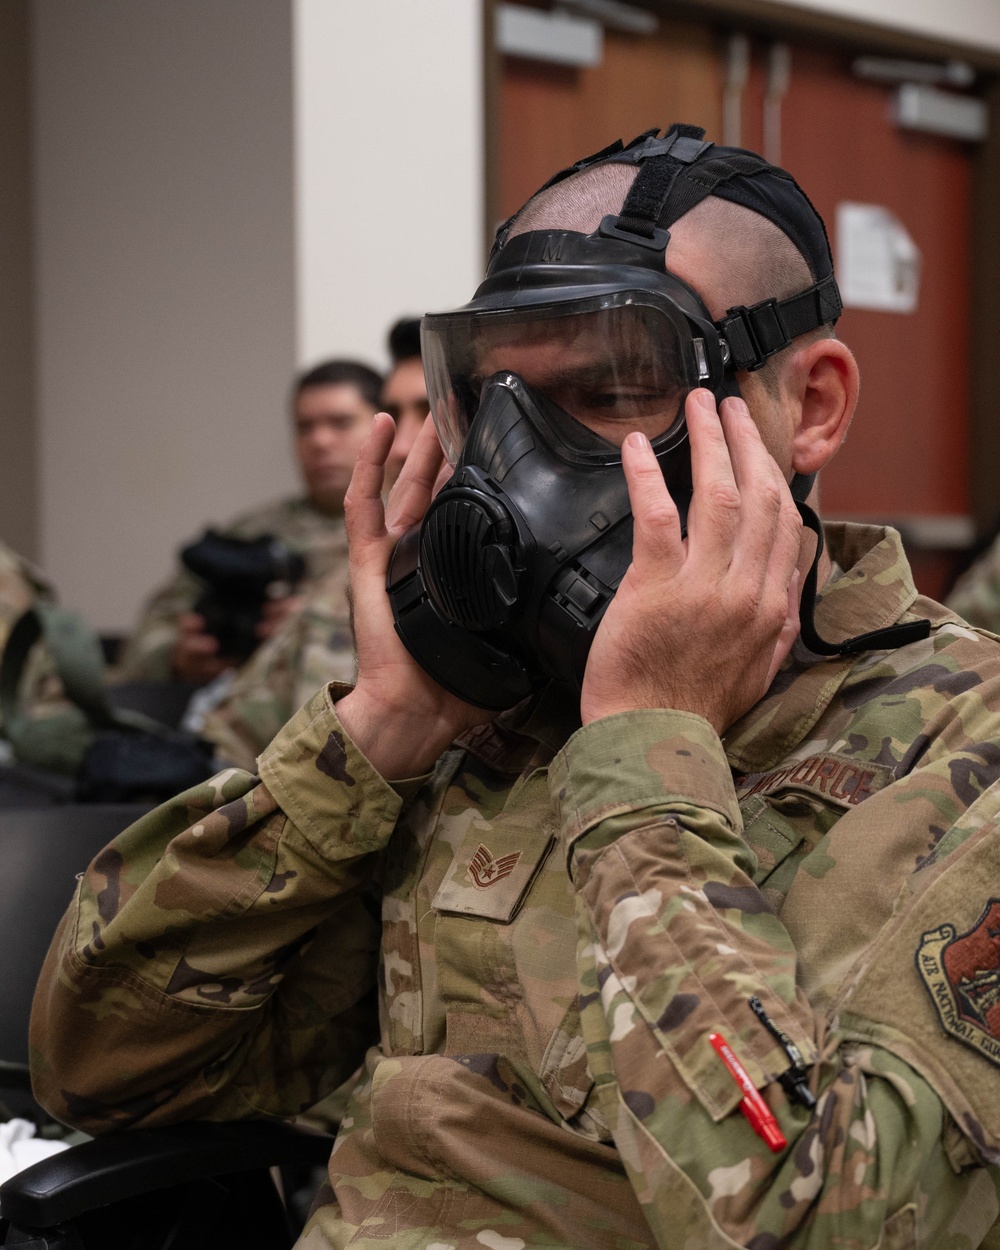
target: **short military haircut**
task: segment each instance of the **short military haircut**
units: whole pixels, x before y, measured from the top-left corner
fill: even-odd
[[[762,215],[739,204],[709,195],[670,227],[674,230],[694,231],[714,252],[713,272],[724,277],[724,290],[699,290],[713,317],[720,317],[728,307],[755,304],[766,299],[784,299],[810,287],[813,281],[809,266],[788,235]],[[638,171],[635,166],[608,164],[586,169],[541,192],[528,201],[513,220],[508,238],[530,231],[559,229],[593,233],[606,214],[618,214]],[[757,374],[758,379],[772,395],[776,391],[783,353],[779,351]],[[798,345],[819,337],[834,337],[832,324],[800,336],[794,342]],[[670,266],[670,247],[668,243],[665,262]]]
[[[297,376],[293,389],[293,398],[307,388],[334,385],[349,385],[357,389],[365,402],[373,407],[378,407],[383,378],[377,371],[362,362],[351,360],[333,359],[319,363]]]
[[[389,352],[394,366],[408,360],[421,358],[420,318],[409,317],[398,320],[389,331],[387,340]]]
[[[766,298],[785,298],[811,286],[813,281],[808,264],[784,231],[764,217],[743,206],[710,195],[677,221],[673,228],[695,229],[725,256],[725,271],[732,286],[726,293],[728,304],[753,304]],[[531,198],[514,219],[508,238],[533,230],[564,229],[593,233],[604,215],[618,213],[637,173],[637,167],[611,164],[580,172]],[[665,255],[669,268],[670,244]]]

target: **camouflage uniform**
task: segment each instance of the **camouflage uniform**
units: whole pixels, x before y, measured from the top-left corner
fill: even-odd
[[[303,497],[270,504],[241,516],[223,531],[228,536],[250,539],[271,533],[306,558],[306,577],[301,587],[307,591],[333,569],[346,563],[346,532],[342,515],[328,516],[320,513]],[[176,638],[179,618],[192,610],[203,588],[199,580],[182,567],[175,577],[149,600],[135,630],[127,641],[115,673],[115,680],[167,681],[171,679],[170,654]]]
[[[1000,537],[973,563],[958,581],[948,598],[947,604],[951,609],[971,623],[994,633],[1000,633]]]
[[[51,595],[51,589],[40,573],[25,561],[12,549],[0,542],[0,653],[4,647],[11,628],[14,623],[39,595]]]
[[[52,588],[41,572],[0,541],[0,656],[2,654],[12,627],[21,615],[40,598],[52,599]],[[70,705],[65,697],[63,686],[50,652],[44,643],[37,643],[29,653],[19,685],[18,706],[33,718],[57,714],[66,710]]]
[[[218,759],[254,771],[256,760],[295,711],[329,681],[352,682],[357,671],[348,599],[348,569],[345,549],[343,561],[324,578],[297,613],[245,663],[221,703],[206,716],[200,735],[217,746]]]
[[[766,696],[720,740],[703,718],[666,709],[619,714],[580,728],[574,702],[550,690],[446,752],[430,776],[388,785],[342,732],[326,689],[296,715],[260,761],[260,779],[234,769],[170,802],[119,836],[86,873],[42,974],[31,1028],[37,1093],[57,1116],[90,1131],[184,1119],[288,1115],[312,1104],[368,1053],[301,1246],[457,1250],[569,1247],[940,1248],[968,1250],[981,1244],[1000,1212],[1000,903],[999,899],[1000,647],[916,593],[895,532],[831,526],[835,570],[816,613],[820,630],[835,638],[925,615],[934,622],[930,639],[893,651],[821,660],[798,645]],[[725,1035],[778,1119],[789,1148],[773,1155],[737,1109],[741,1094],[707,1040],[713,1029]],[[790,1060],[747,1006],[753,994],[804,1054],[819,1103],[812,1115],[776,1081]]]

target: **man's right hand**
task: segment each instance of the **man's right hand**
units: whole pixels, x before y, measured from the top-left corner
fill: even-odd
[[[220,655],[218,639],[205,631],[205,621],[201,615],[191,612],[180,616],[178,624],[178,635],[170,654],[171,671],[177,681],[197,686],[207,685],[235,662]]]
[[[438,479],[448,471],[432,420],[425,422],[383,509],[381,494],[385,465],[396,432],[391,416],[379,413],[360,452],[344,503],[350,555],[349,562],[354,631],[358,662],[358,678],[354,690],[337,703],[338,716],[350,738],[382,776],[394,781],[426,773],[454,738],[467,729],[490,720],[494,714],[462,701],[444,690],[416,663],[395,632],[390,600],[386,592],[386,576],[391,554],[401,534],[420,522],[432,498]]]

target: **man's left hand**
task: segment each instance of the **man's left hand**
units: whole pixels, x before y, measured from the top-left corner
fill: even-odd
[[[669,707],[702,715],[721,734],[762,697],[797,636],[801,521],[784,477],[766,448],[743,400],[725,399],[718,414],[712,393],[700,388],[687,397],[686,414],[691,447],[693,491],[686,540],[681,537],[680,518],[648,440],[641,434],[629,434],[623,446],[623,461],[634,517],[633,560],[598,629],[587,662],[581,697],[582,723],[623,711]]]

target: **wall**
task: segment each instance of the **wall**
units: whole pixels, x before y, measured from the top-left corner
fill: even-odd
[[[29,32],[27,0],[5,0],[0,6],[0,239],[0,479],[0,538],[27,557],[37,556],[37,452],[34,414],[31,270],[30,155],[28,46]]]
[[[81,610],[101,630],[121,629],[133,617],[141,597],[169,571],[175,546],[207,523],[291,488],[295,480],[288,449],[285,391],[295,363],[291,53],[289,7],[271,0],[174,0],[165,5],[112,0],[83,4],[33,0],[35,238],[42,561],[66,603]]]
[[[127,628],[145,594],[169,573],[174,549],[205,525],[295,487],[286,420],[287,388],[295,367],[331,354],[354,354],[381,364],[386,327],[400,314],[463,302],[476,286],[482,263],[482,64],[480,4],[475,0],[365,0],[170,0],[169,5],[116,0],[71,5],[62,0],[32,0],[39,473],[42,561],[66,601],[104,631]]]
[[[889,28],[928,38],[1000,51],[1000,7],[995,0],[880,0],[876,3],[871,0],[780,0],[788,7],[805,9]]]
[[[386,327],[399,315],[449,307],[469,299],[480,278],[483,264],[483,136],[481,4],[476,0],[366,1],[294,0],[297,271],[297,344],[300,363],[330,352],[355,353],[382,363]]]

